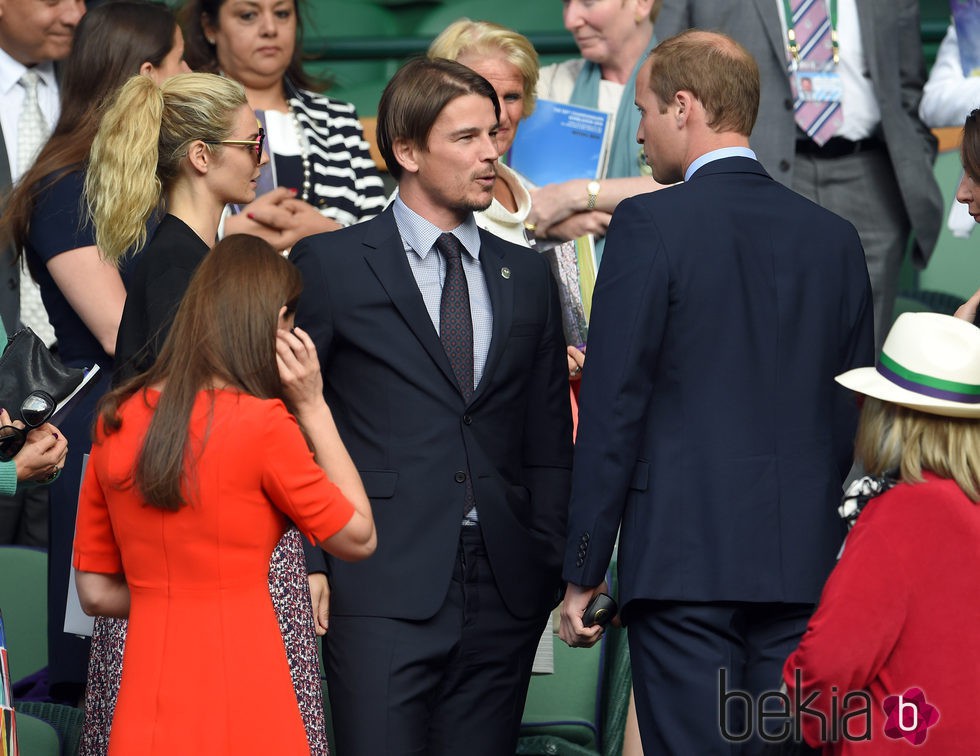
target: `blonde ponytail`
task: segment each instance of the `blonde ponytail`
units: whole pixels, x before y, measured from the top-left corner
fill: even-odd
[[[164,105],[162,93],[150,77],[138,75],[129,79],[121,88],[103,117],[91,149],[85,187],[89,210],[95,229],[96,243],[107,260],[116,264],[129,249],[141,247],[145,243],[147,219],[161,201],[162,189],[157,173],[159,136]]]
[[[85,189],[90,214],[95,227],[96,243],[107,260],[116,264],[128,251],[140,249],[146,242],[146,223],[180,173],[180,164],[187,155],[190,144],[197,140],[219,142],[230,137],[236,111],[248,103],[240,83],[213,74],[190,73],[173,76],[158,87],[146,76],[135,76],[124,84],[103,119],[91,150]],[[209,149],[220,150],[220,146],[208,145]]]

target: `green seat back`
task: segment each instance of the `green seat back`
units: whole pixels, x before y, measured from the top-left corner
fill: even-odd
[[[419,36],[436,36],[451,23],[463,17],[494,22],[525,34],[542,32],[560,34],[568,34],[563,25],[561,4],[539,0],[496,0],[492,2],[485,0],[458,0],[439,7],[427,14],[420,22],[416,30]]]
[[[11,680],[15,682],[47,666],[47,554],[41,550],[15,546],[0,546],[0,611],[3,615]]]
[[[61,744],[57,733],[51,725],[38,718],[22,713],[16,713],[16,728],[19,751],[22,756],[61,756]]]

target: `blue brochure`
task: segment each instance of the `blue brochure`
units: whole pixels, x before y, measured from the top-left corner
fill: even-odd
[[[596,179],[603,175],[611,129],[611,116],[599,110],[546,100],[538,100],[533,114],[522,121],[504,162],[538,186],[579,178]]]

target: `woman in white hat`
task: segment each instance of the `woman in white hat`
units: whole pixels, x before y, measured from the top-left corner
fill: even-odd
[[[903,313],[886,338],[878,367],[859,368],[836,377],[839,383],[865,396],[856,442],[857,455],[869,473],[879,478],[876,488],[881,494],[868,501],[856,520],[799,647],[786,662],[783,673],[790,701],[808,701],[799,716],[803,736],[811,746],[823,746],[825,754],[892,753],[927,741],[928,753],[955,754],[976,753],[980,739],[980,722],[975,709],[980,697],[980,432],[980,330],[963,320],[932,313]]]

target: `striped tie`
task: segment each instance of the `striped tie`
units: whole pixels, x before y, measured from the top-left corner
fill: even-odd
[[[791,24],[795,31],[801,62],[806,62],[810,70],[820,70],[833,59],[830,21],[827,13],[826,0],[792,0],[792,17]],[[840,102],[804,101],[796,90],[796,80],[791,77],[795,100],[795,122],[816,143],[822,146],[838,131],[844,121]]]

